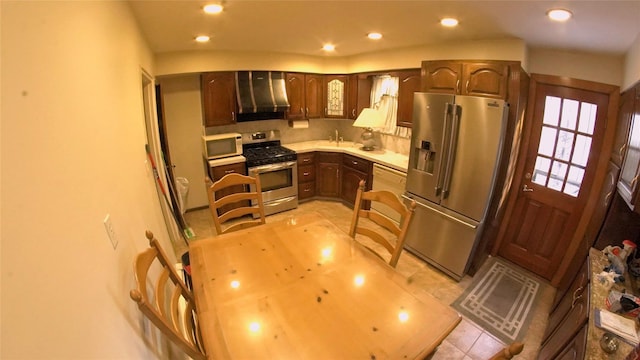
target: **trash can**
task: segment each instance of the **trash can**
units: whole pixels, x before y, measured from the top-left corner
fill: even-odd
[[[189,188],[189,182],[187,178],[181,177],[176,177],[176,186],[178,194],[178,201],[180,210],[182,215],[184,215],[186,210],[186,206]]]

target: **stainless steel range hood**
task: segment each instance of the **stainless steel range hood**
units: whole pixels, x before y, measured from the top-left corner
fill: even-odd
[[[238,114],[272,113],[283,112],[289,109],[290,106],[288,102],[285,85],[285,76],[284,72],[259,71],[238,71],[236,74],[236,92],[238,104]]]

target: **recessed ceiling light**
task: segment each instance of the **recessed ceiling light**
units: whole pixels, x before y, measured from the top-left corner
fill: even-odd
[[[382,38],[382,34],[376,32],[372,32],[367,35],[369,39],[376,40],[378,40]]]
[[[211,14],[217,14],[222,12],[223,8],[224,7],[220,4],[208,4],[203,7],[203,9],[206,13]]]
[[[323,46],[323,50],[328,51],[334,51],[335,49],[335,45],[331,44],[326,44]]]
[[[198,42],[208,42],[210,39],[210,37],[206,35],[201,35],[199,36],[198,36],[194,39]]]
[[[552,9],[548,11],[547,12],[547,16],[551,19],[555,21],[566,21],[572,17],[572,13],[570,11],[563,9]]]
[[[446,27],[453,27],[458,25],[458,20],[454,18],[444,18],[440,20],[441,25],[442,25]]]

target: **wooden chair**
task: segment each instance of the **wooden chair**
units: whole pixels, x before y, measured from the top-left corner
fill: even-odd
[[[358,188],[349,234],[353,239],[357,233],[368,237],[377,243],[385,247],[391,256],[389,263],[392,267],[396,267],[400,255],[403,249],[404,240],[416,206],[415,200],[411,202],[408,208],[400,201],[396,195],[388,191],[364,191],[365,181],[361,180]],[[386,217],[374,211],[362,209],[363,201],[379,202],[387,206],[400,214],[400,223],[398,224]],[[358,226],[359,218],[367,218],[376,224],[384,228],[397,237],[394,245],[386,237],[370,228]],[[377,252],[370,248],[369,249],[382,258]]]
[[[523,350],[525,344],[518,342],[514,342],[498,352],[492,356],[489,360],[507,360],[512,359],[515,355],[520,354]]]
[[[151,231],[146,231],[146,236],[150,243],[150,248],[137,255],[134,264],[134,271],[137,288],[130,290],[130,296],[137,304],[141,312],[168,338],[193,359],[206,359],[206,355],[201,341],[193,295],[177,272]],[[158,276],[153,280],[149,279],[158,272]],[[157,261],[160,267],[153,264]],[[149,292],[153,293],[151,298]],[[148,290],[151,284],[152,288]]]
[[[208,193],[209,205],[217,233],[221,234],[263,224],[265,224],[265,218],[264,207],[261,190],[260,178],[231,173],[226,175],[213,184],[209,178],[205,179],[208,183]],[[252,220],[241,219],[248,215],[252,215]],[[222,224],[228,225],[223,229]]]

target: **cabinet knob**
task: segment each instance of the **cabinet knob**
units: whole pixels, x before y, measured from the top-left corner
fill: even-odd
[[[225,172],[224,170],[225,174],[230,174],[236,172],[233,170],[225,170]]]
[[[311,174],[309,172],[305,172],[304,171],[303,176],[307,176]]]

